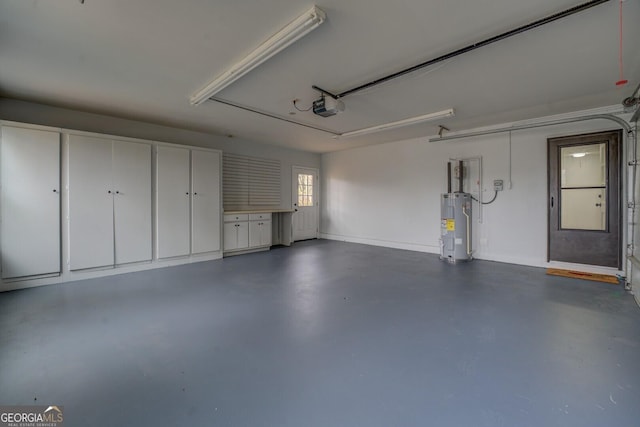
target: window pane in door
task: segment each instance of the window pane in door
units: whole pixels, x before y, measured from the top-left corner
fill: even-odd
[[[575,188],[561,190],[562,205],[561,216],[561,225],[562,229],[572,229],[593,230],[606,231],[606,189],[583,188],[579,189]]]
[[[596,230],[605,231],[607,223],[606,182],[607,172],[607,143],[597,143],[593,144],[560,147],[560,179],[561,183],[560,198],[561,213],[560,218],[560,229]]]
[[[567,188],[596,187],[604,187],[606,183],[607,170],[606,143],[584,145],[561,147],[561,188]]]
[[[313,175],[307,174],[298,174],[298,207],[304,207],[313,206]]]

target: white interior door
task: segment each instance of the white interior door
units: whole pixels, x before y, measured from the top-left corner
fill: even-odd
[[[163,146],[158,146],[156,161],[156,200],[157,254],[158,258],[167,258],[188,255],[190,250],[190,160],[189,149]]]
[[[293,167],[292,186],[292,200],[294,212],[292,217],[293,239],[294,241],[317,238],[319,225],[319,174],[317,169],[298,167]]]
[[[55,132],[9,127],[2,127],[1,162],[1,221],[0,225],[2,264],[2,278],[8,278],[60,273],[60,134]]]
[[[74,270],[114,265],[113,189],[112,184],[112,141],[100,138],[75,135],[69,135],[69,142],[69,251],[69,270]]]
[[[152,223],[151,214],[152,210],[151,201],[151,145],[118,141],[113,142],[113,180],[114,202],[115,246],[115,263],[120,264],[152,260]]]
[[[191,150],[192,184],[192,253],[202,253],[220,250],[221,207],[220,198],[220,153],[216,152],[200,150]]]

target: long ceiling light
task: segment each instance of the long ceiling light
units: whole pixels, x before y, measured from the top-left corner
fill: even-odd
[[[319,26],[326,20],[326,15],[322,10],[315,6],[294,20],[261,44],[247,56],[220,75],[190,97],[190,103],[198,106],[246,74]]]
[[[441,111],[405,119],[397,121],[374,126],[340,134],[337,138],[349,138],[363,135],[397,128],[425,122],[454,116],[455,112],[453,108]]]

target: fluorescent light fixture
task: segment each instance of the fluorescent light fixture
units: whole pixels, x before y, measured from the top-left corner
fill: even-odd
[[[571,157],[578,158],[585,157],[587,153],[585,152],[580,152],[571,154],[573,156]]]
[[[455,116],[454,108],[445,110],[405,119],[397,121],[365,128],[344,133],[339,135],[338,138],[349,138],[363,135],[397,128],[425,122]]]
[[[190,97],[190,102],[193,106],[201,104],[261,64],[310,32],[323,23],[326,19],[326,15],[322,10],[315,6],[294,20],[261,44],[246,57],[210,82],[203,88]]]

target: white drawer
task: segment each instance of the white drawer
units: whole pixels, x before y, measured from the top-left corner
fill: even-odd
[[[224,216],[224,222],[249,221],[248,220],[249,214],[228,214]]]
[[[270,221],[272,216],[271,213],[252,213],[254,214],[249,214],[249,220],[253,221],[258,220]]]

